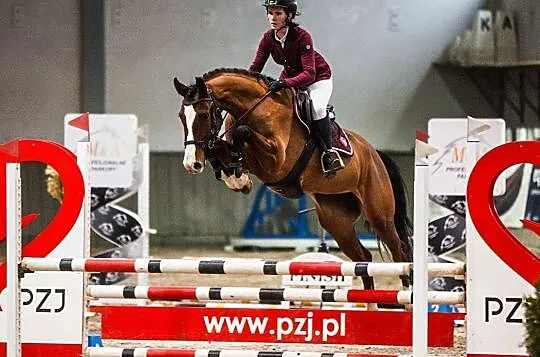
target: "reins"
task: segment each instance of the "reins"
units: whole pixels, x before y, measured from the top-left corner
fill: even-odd
[[[210,149],[213,144],[215,144],[210,142],[211,140],[213,138],[210,138],[210,140],[188,140],[184,141],[184,146],[191,145],[199,146],[206,149]],[[215,108],[215,104],[213,96],[210,96],[210,98],[203,98],[196,100],[188,102],[187,103],[184,99],[184,106],[187,105],[193,105],[198,103],[203,102],[211,101],[214,105]],[[216,137],[218,137],[216,135],[214,126],[218,126],[214,124],[214,116],[212,113],[212,118],[211,137]]]

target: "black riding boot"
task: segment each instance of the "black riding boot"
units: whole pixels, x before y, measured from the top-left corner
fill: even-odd
[[[330,121],[328,114],[325,118],[313,121],[321,152],[321,163],[323,172],[325,176],[331,176],[335,175],[335,172],[344,168],[344,164],[338,152],[332,148]]]

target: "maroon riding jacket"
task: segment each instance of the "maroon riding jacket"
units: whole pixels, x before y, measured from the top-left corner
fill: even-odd
[[[281,43],[277,41],[274,34],[274,30],[269,30],[264,33],[260,42],[254,59],[249,69],[250,71],[261,72],[268,59],[270,54],[276,63],[285,66],[280,76],[280,80],[283,80],[288,86],[297,87],[306,87],[318,81],[331,78],[331,71],[330,67],[323,57],[314,48],[311,36],[307,31],[299,27],[289,27],[284,47],[282,48]]]

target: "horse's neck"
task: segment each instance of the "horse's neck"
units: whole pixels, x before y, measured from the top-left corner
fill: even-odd
[[[273,136],[273,128],[282,126],[280,122],[289,120],[287,117],[292,115],[292,109],[290,108],[291,98],[285,101],[282,96],[279,101],[272,95],[266,97],[264,100],[260,101],[267,91],[255,80],[241,76],[228,76],[226,75],[209,81],[207,85],[213,92],[221,107],[231,114],[244,125],[248,125],[253,130],[257,130],[265,136]],[[246,115],[249,110],[251,112]]]

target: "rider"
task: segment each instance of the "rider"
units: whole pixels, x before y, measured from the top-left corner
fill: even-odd
[[[310,93],[315,114],[314,125],[318,138],[319,145],[322,153],[321,162],[325,175],[333,175],[334,172],[344,168],[343,162],[338,152],[332,148],[330,119],[327,113],[327,106],[333,90],[333,84],[330,67],[322,56],[314,49],[312,37],[306,30],[298,26],[293,20],[297,13],[297,0],[264,0],[268,21],[270,25],[270,29],[264,33],[260,42],[254,59],[249,70],[260,73],[271,54],[275,62],[284,67],[279,80],[270,83],[269,90],[274,93],[286,87],[307,87]]]

